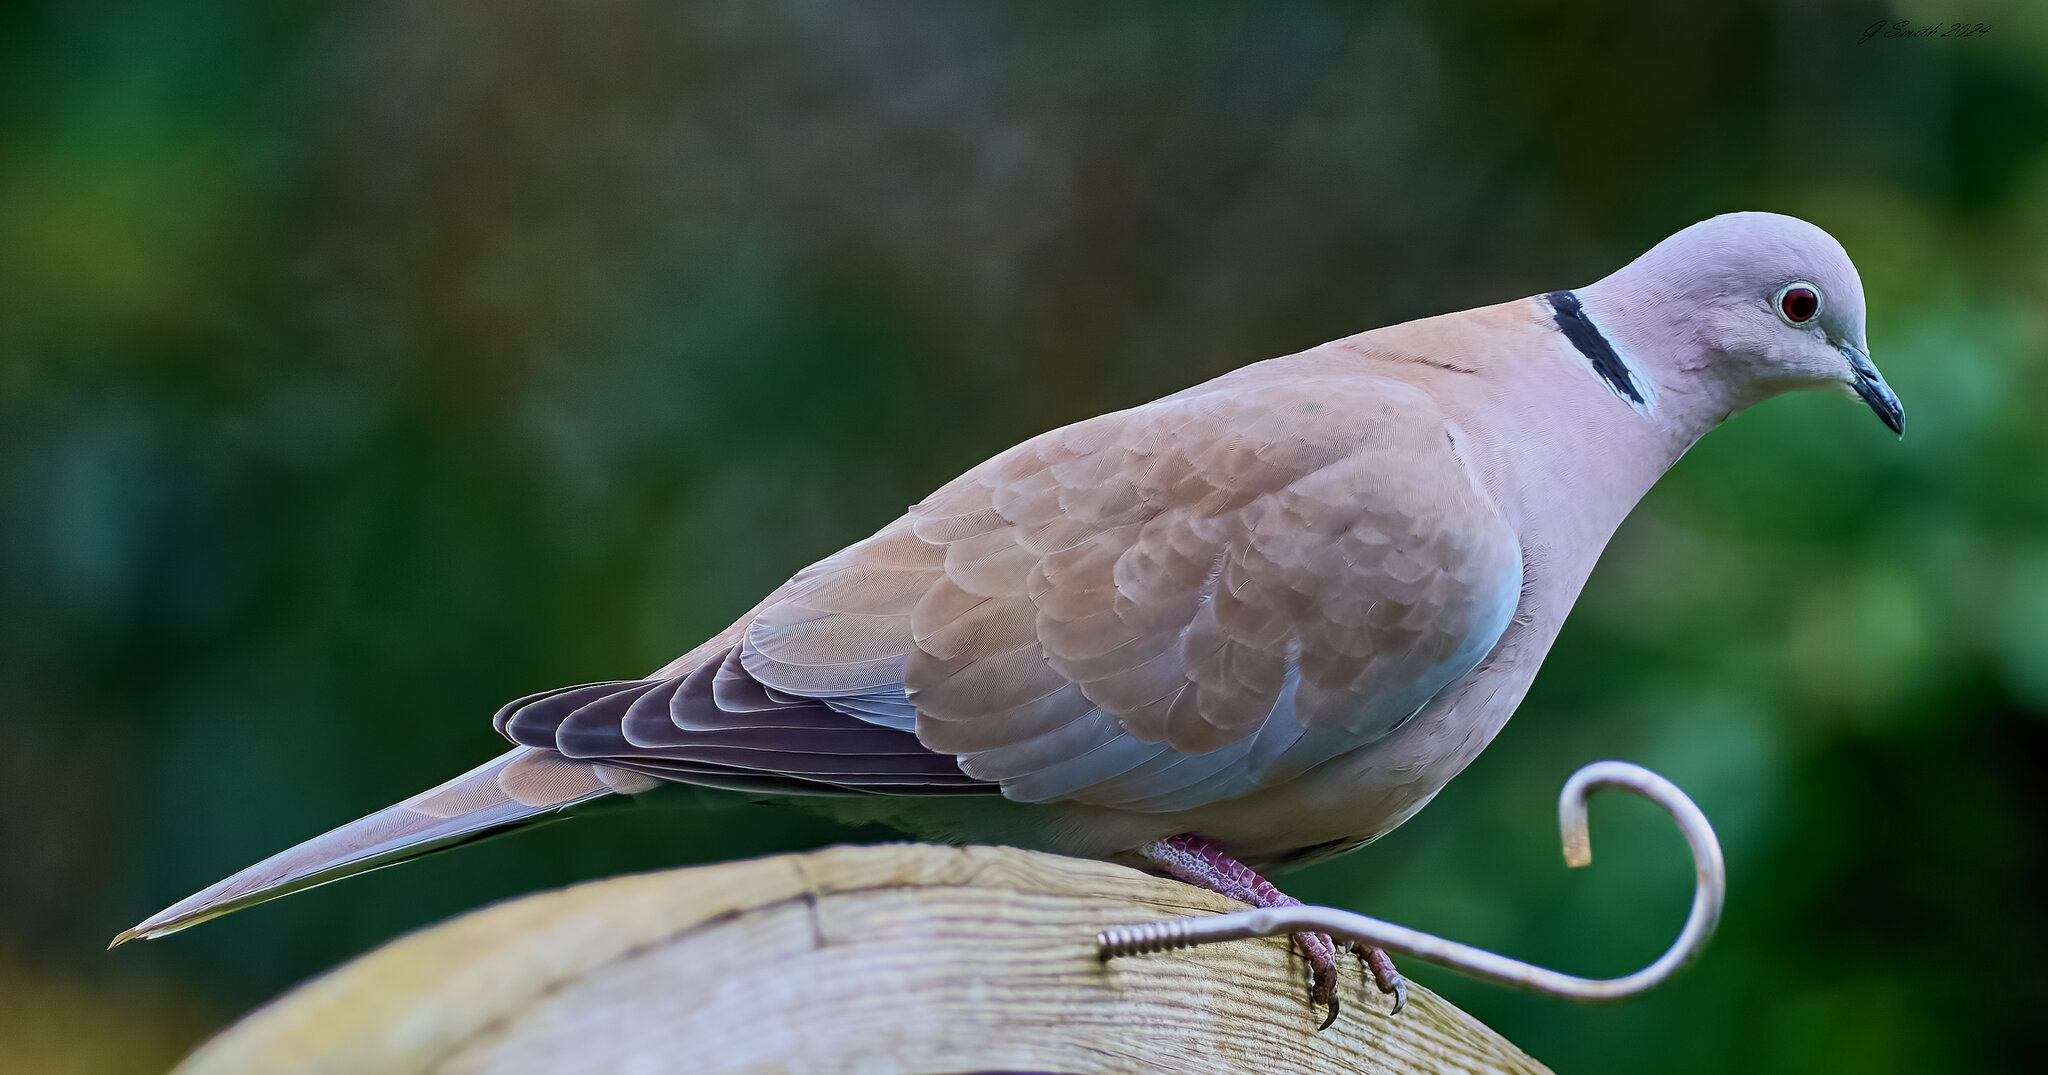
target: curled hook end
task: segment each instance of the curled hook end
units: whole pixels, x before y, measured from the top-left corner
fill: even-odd
[[[1560,794],[1558,819],[1566,866],[1574,868],[1586,866],[1591,862],[1590,835],[1587,800],[1592,787],[1576,773]]]
[[[1583,827],[1577,830],[1564,832],[1563,851],[1567,866],[1574,868],[1588,866],[1591,862],[1591,856],[1589,835]]]
[[[1602,787],[1622,789],[1657,800],[1664,792],[1683,800],[1684,794],[1655,774],[1630,763],[1615,761],[1600,761],[1583,766],[1569,777],[1560,792],[1558,803],[1559,827],[1567,866],[1573,868],[1588,866],[1591,861],[1588,802],[1592,793]]]

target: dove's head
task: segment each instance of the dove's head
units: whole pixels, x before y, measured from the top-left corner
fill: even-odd
[[[1863,400],[1893,432],[1903,432],[1903,407],[1871,361],[1865,337],[1864,297],[1859,275],[1843,248],[1822,229],[1794,217],[1747,211],[1714,217],[1678,232],[1618,272],[1581,292],[1594,321],[1613,324],[1651,381],[1726,412],[1782,392],[1802,388],[1831,388]]]

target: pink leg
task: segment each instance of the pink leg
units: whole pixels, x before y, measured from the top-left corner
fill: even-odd
[[[1203,837],[1193,834],[1182,834],[1145,845],[1138,852],[1174,878],[1256,907],[1299,906],[1300,901],[1279,891],[1263,876],[1227,855]],[[1311,1002],[1328,1006],[1330,1014],[1319,1029],[1325,1029],[1336,1020],[1340,1008],[1336,994],[1336,948],[1329,936],[1322,934],[1295,934],[1312,969]],[[1386,953],[1376,948],[1352,945],[1370,970],[1380,990],[1397,996],[1393,1012],[1398,1013],[1405,1004],[1405,985]]]

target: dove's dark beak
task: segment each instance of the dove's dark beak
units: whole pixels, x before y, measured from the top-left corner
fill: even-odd
[[[1853,375],[1848,385],[1894,433],[1903,435],[1904,413],[1899,399],[1886,383],[1867,354],[1853,345],[1839,344],[1838,348],[1849,364]]]

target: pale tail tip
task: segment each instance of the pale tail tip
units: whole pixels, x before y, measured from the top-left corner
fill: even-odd
[[[120,933],[108,944],[108,951],[133,940],[152,940],[176,931],[177,926],[167,927],[158,920],[162,917],[158,916]]]

